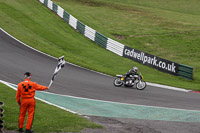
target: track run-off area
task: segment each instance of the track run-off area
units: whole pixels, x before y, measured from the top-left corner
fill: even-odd
[[[198,94],[161,88],[153,86],[147,86],[145,90],[141,91],[134,88],[114,87],[113,83],[114,77],[108,76],[67,63],[63,69],[58,74],[49,92],[37,92],[35,97],[47,103],[77,114],[89,116],[97,116],[117,118],[129,118],[134,119],[163,121],[170,122],[199,123],[200,121],[200,95]],[[1,29],[0,32],[0,81],[14,89],[16,89],[18,83],[24,80],[23,75],[26,71],[30,71],[33,75],[31,80],[40,84],[48,86],[55,67],[57,64],[57,59],[42,53],[31,48],[20,42]]]

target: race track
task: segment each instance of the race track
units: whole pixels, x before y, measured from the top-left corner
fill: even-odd
[[[176,91],[148,86],[144,91],[140,91],[134,88],[114,87],[113,82],[114,78],[93,72],[70,64],[66,64],[64,68],[59,72],[51,89],[50,92],[75,96],[96,99],[101,100],[110,101],[143,105],[155,106],[164,107],[185,109],[196,110],[200,110],[200,104],[196,104],[200,101],[200,95],[196,94]],[[33,73],[32,80],[47,86],[49,83],[55,68],[57,64],[57,60],[40,53],[29,48],[23,45],[7,35],[4,32],[0,31],[0,79],[12,83],[17,84],[23,80],[23,74],[27,71]]]
[[[160,88],[148,86],[145,90],[141,91],[133,88],[114,87],[113,83],[114,77],[107,76],[79,67],[70,64],[66,64],[64,68],[59,72],[52,87],[51,86],[50,92],[86,98],[117,102],[123,103],[143,105],[163,107],[170,108],[185,109],[192,110],[200,110],[200,103],[199,105],[200,98],[199,94],[182,92]],[[57,65],[57,59],[47,56],[28,47],[20,43],[6,34],[0,30],[0,79],[14,84],[17,84],[23,80],[23,76],[26,71],[33,73],[32,80],[33,81],[47,86],[49,83],[56,65]],[[64,59],[67,61],[67,58]]]

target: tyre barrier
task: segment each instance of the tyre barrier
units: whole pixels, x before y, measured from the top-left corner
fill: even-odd
[[[3,107],[4,103],[2,102],[0,102],[0,133],[3,133],[4,126],[4,122],[3,120],[4,114],[3,116],[4,111]]]

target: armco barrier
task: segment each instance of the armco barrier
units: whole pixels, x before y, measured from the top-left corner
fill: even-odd
[[[48,6],[48,0],[45,0],[43,1],[45,6]],[[50,0],[49,4],[51,2]],[[41,2],[42,2],[42,1],[41,0]]]
[[[90,40],[95,41],[95,37],[96,31],[95,30],[91,28],[86,25],[85,28],[85,36],[90,39]]]
[[[69,17],[69,25],[70,25],[75,29],[77,29],[77,19],[71,15]]]
[[[52,10],[53,8],[53,2],[51,1],[47,1],[47,7]]]
[[[107,44],[107,48],[106,49],[113,52],[114,53],[120,56],[123,56],[124,45],[120,43],[109,38],[108,39]]]
[[[108,38],[100,33],[84,24],[68,13],[61,7],[57,5],[50,0],[39,0],[40,2],[50,9],[55,13],[62,18],[71,26],[86,37],[91,40],[95,42],[104,48],[120,56],[131,59],[145,65],[147,65],[163,72],[164,72],[189,79],[193,79],[193,68],[185,65],[180,64],[160,58],[150,54],[125,46],[122,44],[109,38]]]
[[[189,79],[193,79],[193,68],[192,67],[181,64],[179,64],[178,71],[178,76],[184,77]]]
[[[106,48],[107,44],[107,40],[108,38],[98,32],[96,32],[95,37],[95,42],[101,46],[105,48]]]
[[[64,15],[64,9],[59,6],[58,5],[58,9],[56,10],[58,10],[57,14],[62,18],[64,17],[63,13]]]
[[[57,14],[58,7],[54,2],[53,5],[53,11]]]
[[[64,11],[63,15],[63,19],[68,23],[69,23],[69,18],[70,14],[65,11]],[[61,8],[60,10],[62,10]]]
[[[80,33],[84,35],[85,33],[85,25],[79,21],[77,23],[77,29]]]

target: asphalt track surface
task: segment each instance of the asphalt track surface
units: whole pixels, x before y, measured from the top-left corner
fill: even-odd
[[[74,96],[94,99],[117,102],[124,103],[143,105],[164,107],[171,108],[185,109],[192,110],[200,110],[200,95],[198,94],[182,92],[148,86],[145,90],[141,91],[134,88],[114,87],[113,83],[114,77],[107,76],[85,69],[70,64],[66,64],[64,68],[59,72],[49,92],[60,94],[64,94]],[[57,60],[51,57],[47,56],[32,49],[20,43],[9,36],[0,30],[0,79],[11,83],[16,84],[24,80],[23,76],[25,72],[30,71],[33,75],[31,80],[40,84],[48,86],[49,83],[56,65],[57,65]],[[169,132],[177,132],[181,131],[187,133],[188,131],[187,129],[192,127],[188,132],[200,132],[199,123],[189,123],[173,122],[173,127],[165,127],[166,124],[170,126],[170,122],[157,121],[150,125],[150,121],[140,120],[132,120],[132,122],[127,122],[127,124],[133,123],[137,123],[141,127],[145,126],[141,130],[145,129],[147,124],[154,129],[153,132],[159,131],[166,132],[169,130]],[[181,127],[182,131],[178,128],[181,124],[186,126]],[[119,120],[123,123],[126,123],[125,120]],[[106,118],[105,118],[103,123],[106,123]]]

